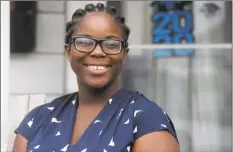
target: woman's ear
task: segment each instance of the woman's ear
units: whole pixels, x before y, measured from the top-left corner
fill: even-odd
[[[70,61],[71,49],[69,45],[67,44],[65,44],[64,47],[66,56],[68,60],[69,61]]]

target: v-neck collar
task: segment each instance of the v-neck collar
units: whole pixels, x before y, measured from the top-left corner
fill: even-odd
[[[72,100],[75,101],[75,104],[72,103],[73,108],[74,107],[72,111],[72,120],[71,127],[69,127],[70,130],[68,138],[68,144],[67,142],[68,148],[67,146],[67,151],[71,151],[73,150],[77,151],[78,150],[85,149],[85,145],[86,147],[88,141],[84,139],[88,139],[87,137],[91,134],[92,134],[95,129],[92,127],[96,124],[94,122],[97,120],[102,120],[100,121],[106,122],[110,121],[111,117],[109,117],[105,118],[107,114],[108,115],[111,115],[111,113],[114,113],[120,104],[118,104],[119,99],[120,99],[125,91],[125,89],[123,88],[121,89],[120,89],[109,99],[108,100],[104,106],[104,107],[93,120],[86,129],[83,133],[75,145],[70,145],[71,139],[72,139],[74,124],[75,124],[76,114],[78,107],[78,91]],[[103,118],[105,119],[104,121]],[[86,148],[88,148],[87,146]]]

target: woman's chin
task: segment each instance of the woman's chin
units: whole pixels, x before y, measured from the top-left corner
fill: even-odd
[[[97,84],[92,84],[88,85],[90,88],[97,89],[101,89],[105,87],[107,85]]]
[[[93,82],[86,82],[86,85],[91,88],[96,89],[100,89],[105,88],[108,84],[108,82],[104,81],[105,82],[101,81],[93,81],[95,82],[91,81]]]

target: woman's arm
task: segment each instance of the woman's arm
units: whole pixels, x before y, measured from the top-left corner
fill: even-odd
[[[167,131],[157,131],[159,132],[155,132],[147,134],[141,137],[136,140],[133,146],[133,152],[180,152],[180,148],[178,143],[176,139]]]
[[[27,144],[28,143],[27,139],[26,139],[22,136],[19,134],[17,134],[14,141],[13,152],[26,152]]]

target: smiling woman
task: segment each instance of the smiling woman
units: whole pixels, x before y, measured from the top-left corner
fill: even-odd
[[[59,97],[47,104],[45,104],[34,109],[27,115],[15,131],[16,135],[14,150],[18,152],[25,151],[41,152],[42,151],[62,151],[71,152],[75,151],[88,152],[117,152],[121,151],[144,152],[167,152],[179,152],[179,145],[174,126],[168,115],[155,103],[151,101],[138,92],[119,87],[118,77],[123,67],[123,62],[128,54],[128,37],[130,32],[129,28],[125,25],[125,18],[116,16],[116,9],[112,7],[106,7],[100,3],[96,5],[90,4],[86,5],[85,10],[79,9],[74,12],[71,21],[67,23],[65,43],[65,49],[66,55],[72,69],[76,75],[79,91]]]

